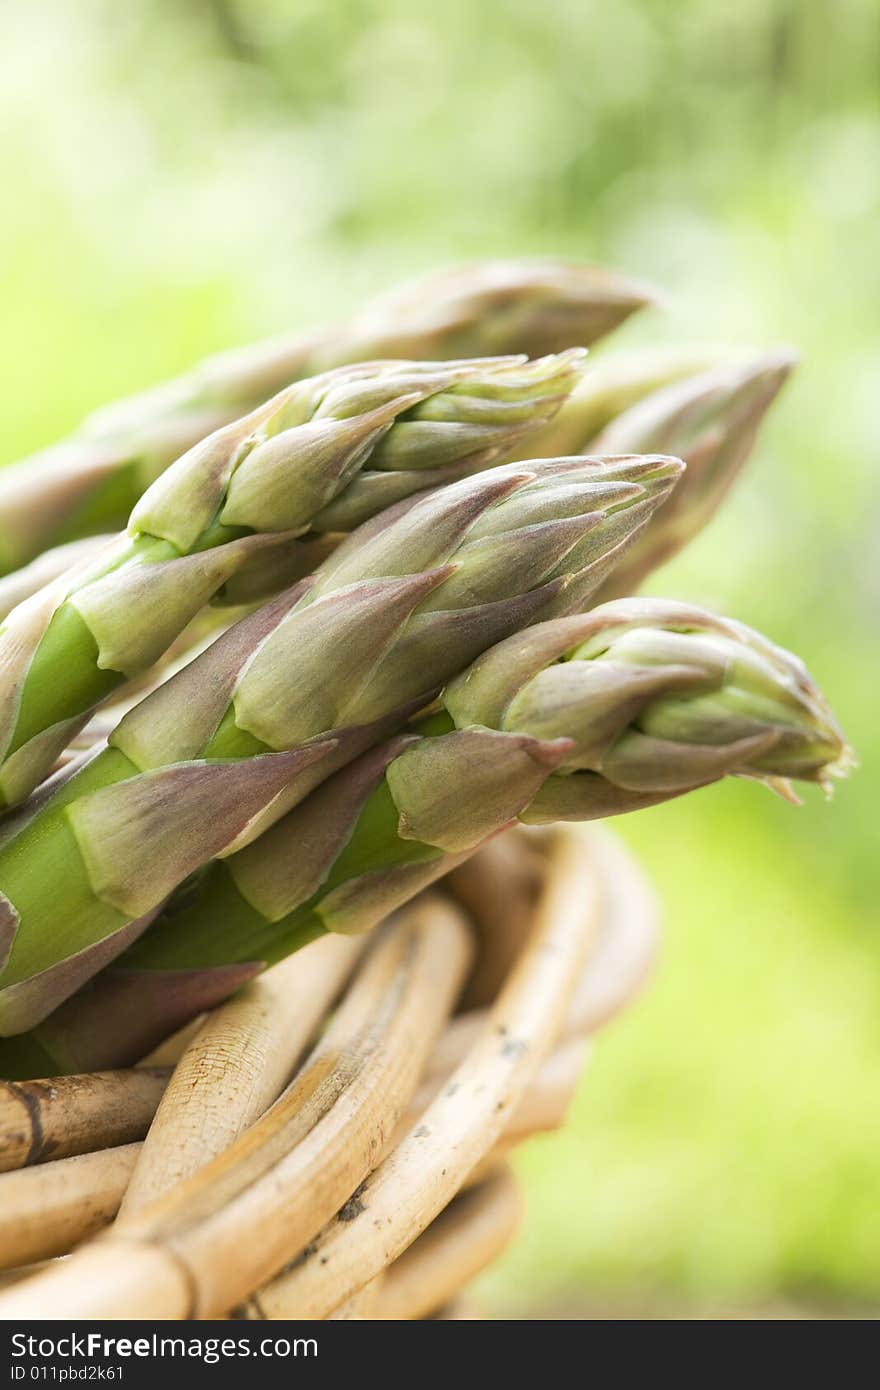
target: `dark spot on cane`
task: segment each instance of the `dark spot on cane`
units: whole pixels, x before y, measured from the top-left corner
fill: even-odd
[[[317,1251],[317,1243],[313,1241],[308,1244],[279,1270],[279,1276],[286,1274],[305,1264]],[[251,1301],[255,1301],[257,1295],[253,1295]]]
[[[42,1121],[41,1089],[40,1084],[34,1082],[19,1084],[15,1082],[7,1082],[7,1088],[22,1104],[26,1112],[30,1129],[30,1142],[24,1166],[40,1163],[49,1155],[55,1146],[44,1135]],[[47,1088],[50,1100],[52,1093],[51,1088]]]
[[[338,1213],[338,1220],[345,1222],[350,1222],[354,1220],[366,1210],[366,1204],[360,1200],[365,1184],[361,1184],[351,1196]]]

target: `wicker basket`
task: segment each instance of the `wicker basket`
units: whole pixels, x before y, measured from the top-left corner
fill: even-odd
[[[459,1292],[510,1241],[519,1217],[519,1195],[506,1159],[528,1135],[560,1125],[585,1061],[589,1036],[629,998],[644,976],[654,950],[655,916],[652,897],[628,854],[608,831],[592,827],[546,832],[515,830],[496,840],[435,890],[394,916],[369,940],[328,936],[267,974],[135,1070],[4,1087],[0,1097],[0,1247],[8,1285],[0,1295],[0,1317],[12,1318],[349,1318],[404,1319],[473,1316]]]

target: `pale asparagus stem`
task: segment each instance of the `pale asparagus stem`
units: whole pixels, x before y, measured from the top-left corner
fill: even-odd
[[[314,942],[296,957],[277,966],[210,1015],[183,1055],[165,1091],[128,1188],[118,1219],[124,1221],[191,1175],[224,1150],[270,1106],[289,1079],[295,1063],[361,955],[365,941],[352,938],[330,937]]]
[[[608,460],[562,459],[496,469],[404,503],[356,532],[303,588],[296,586],[241,621],[123,717],[98,755],[43,788],[3,829],[0,865],[0,942],[11,948],[0,978],[0,1032],[20,1034],[56,1010],[50,1051],[37,1039],[1,1048],[0,1069],[10,1077],[104,1068],[104,1035],[130,1029],[122,1061],[135,1061],[168,1034],[294,948],[269,929],[265,945],[246,928],[266,919],[221,915],[209,956],[187,961],[187,933],[173,980],[142,976],[128,999],[98,1004],[99,1027],[75,1027],[56,1007],[141,934],[174,888],[202,866],[250,843],[333,772],[398,729],[486,647],[552,612],[578,610],[673,488],[682,468],[676,459],[641,457]],[[307,859],[298,857],[301,899],[313,893]],[[298,946],[327,926],[318,919],[302,924]],[[351,814],[343,810],[338,825],[350,826]],[[431,875],[397,899],[406,901]],[[325,862],[316,846],[315,871]]]
[[[390,1260],[394,1261],[448,1204],[468,1174],[496,1142],[516,1104],[545,1057],[564,1016],[581,963],[598,926],[601,909],[595,889],[596,877],[583,836],[560,835],[528,944],[488,1018],[487,1024],[440,1097],[434,1100],[413,1130],[363,1183],[357,1198],[366,1220],[332,1222],[321,1231],[307,1260],[296,1260],[257,1295],[260,1309],[266,1317],[285,1316],[295,1307],[299,1318],[321,1317],[373,1278]]]
[[[459,1291],[497,1258],[511,1241],[520,1223],[522,1206],[518,1185],[509,1170],[505,1170],[482,1185],[459,1195],[441,1212],[424,1232],[391,1266],[384,1276],[371,1315],[375,1320],[413,1320],[428,1317],[452,1299]]]
[[[62,1159],[0,1176],[0,1267],[13,1268],[67,1253],[74,1245],[99,1231],[112,1220],[131,1174],[141,1144],[133,1143]],[[52,1304],[32,1305],[34,1316],[45,1316],[45,1310]]]
[[[144,1137],[169,1077],[166,1069],[143,1069],[137,1072],[110,1072],[19,1083],[0,1081],[0,1173],[94,1150],[127,1144]]]
[[[77,1252],[64,1266],[23,1282],[0,1299],[0,1317],[27,1317],[48,1304],[58,1317],[215,1317],[275,1272],[292,1248],[301,1248],[354,1190],[371,1167],[377,1135],[382,1137],[413,1093],[428,1054],[452,1006],[469,962],[470,944],[464,920],[440,899],[424,899],[385,928],[325,1035],[297,1077],[266,1114],[222,1154],[96,1246]]]
[[[94,710],[161,662],[207,605],[223,593],[227,602],[250,602],[284,590],[306,573],[327,546],[308,539],[301,558],[298,539],[307,532],[346,531],[411,494],[482,470],[528,430],[552,417],[580,371],[582,350],[527,363],[512,358],[438,364],[376,363],[347,368],[302,381],[241,419],[205,439],[178,460],[137,502],[125,532],[92,559],[80,560],[9,613],[0,628],[0,803],[17,804],[39,783]]]
[[[520,353],[533,357],[593,342],[653,298],[644,287],[598,267],[553,260],[483,262],[422,279],[374,302],[347,324],[315,334],[278,339],[207,360],[191,374],[91,415],[74,437],[5,469],[0,477],[0,572],[17,568],[57,543],[121,527],[138,497],[173,460],[212,431],[259,405],[290,382],[335,365],[378,358],[440,359]]]

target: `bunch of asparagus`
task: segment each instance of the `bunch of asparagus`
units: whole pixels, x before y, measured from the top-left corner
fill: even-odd
[[[749,454],[762,419],[793,365],[780,351],[733,361],[719,351],[607,355],[591,369],[582,348],[650,299],[646,292],[593,267],[523,262],[463,268],[385,299],[343,328],[210,363],[191,377],[116,410],[63,446],[0,477],[0,538],[26,566],[0,582],[0,796],[8,809],[0,827],[0,1073],[31,1076],[134,1063],[173,1030],[324,931],[363,932],[512,823],[594,819],[657,803],[730,775],[754,777],[790,795],[791,778],[827,785],[851,760],[832,713],[797,660],[747,628],[678,603],[624,597],[708,522]],[[112,537],[86,535],[113,520],[121,498],[134,502],[124,530]],[[169,677],[163,664],[200,635],[202,648]],[[128,708],[91,726],[95,709],[128,694]],[[85,750],[47,776],[73,740]],[[477,349],[502,356],[440,360]],[[47,540],[62,546],[33,558]]]

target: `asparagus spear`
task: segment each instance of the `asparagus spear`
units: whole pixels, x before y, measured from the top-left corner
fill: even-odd
[[[650,448],[651,441],[688,461],[691,472],[687,488],[678,488],[675,508],[668,508],[638,551],[643,558],[616,586],[623,592],[633,592],[651,565],[649,553],[656,553],[656,565],[673,552],[669,541],[674,529],[676,550],[707,524],[743,463],[761,418],[776,393],[793,361],[786,353],[763,354],[742,362],[730,361],[730,351],[715,347],[672,349],[664,347],[611,353],[594,360],[549,423],[536,427],[516,448],[517,459],[606,451],[598,444],[604,430],[612,453],[628,434]],[[280,572],[292,581],[312,571],[334,547],[338,539],[332,532],[300,544],[296,555],[280,556],[276,548],[251,557],[245,569],[234,576],[229,591],[236,602],[266,595]],[[112,537],[105,534],[53,548],[27,566],[0,579],[0,620],[17,604],[86,556],[93,557]],[[663,389],[686,380],[689,386],[676,393]],[[696,428],[694,416],[704,410],[702,430]],[[607,429],[621,415],[620,435],[616,440],[618,426]],[[703,447],[710,433],[715,438],[712,447]],[[752,420],[746,407],[751,394]],[[684,427],[676,438],[675,422]]]
[[[588,451],[588,444],[619,414],[654,391],[719,363],[719,348],[672,349],[664,348],[613,353],[590,363],[589,370],[577,380],[571,394],[561,404],[552,421],[535,427],[509,460],[570,455]],[[24,566],[0,578],[0,621],[19,603],[68,570],[73,563],[93,558],[115,537],[110,532],[55,546]],[[262,572],[261,557],[253,556],[243,572],[235,576],[234,594],[246,598],[266,595],[278,570],[278,552],[266,552],[266,565],[271,567],[272,577],[268,582]],[[314,538],[314,557],[302,541],[299,548],[302,561],[298,571],[291,566],[290,582],[307,574],[335,547],[337,538],[333,533]],[[409,356],[418,357],[418,341]],[[223,602],[225,595],[219,594],[216,601]],[[0,476],[0,498],[4,477]]]
[[[624,277],[595,266],[552,260],[487,261],[423,278],[375,301],[349,322],[323,332],[280,339],[214,357],[180,379],[97,412],[71,438],[6,468],[0,476],[0,574],[23,566],[47,548],[83,536],[120,529],[140,495],[173,460],[211,432],[264,402],[292,381],[321,372],[332,366],[377,358],[443,359],[515,352],[533,357],[593,342],[652,299],[649,291]]]
[[[749,456],[763,419],[785,382],[796,360],[789,351],[777,350],[724,361],[720,349],[649,350],[609,355],[592,364],[551,422],[533,433],[519,450],[519,457],[556,453],[596,452],[602,454],[637,452],[667,452],[681,457],[688,470],[670,505],[659,513],[598,597],[598,601],[634,594],[648,575],[672,557],[710,523]]]
[[[560,459],[500,468],[403,502],[354,533],[313,576],[237,623],[199,656],[125,715],[101,752],[52,779],[5,824],[0,853],[0,1034],[18,1032],[37,1022],[139,935],[177,884],[208,860],[252,840],[331,772],[389,734],[489,645],[552,613],[579,610],[678,479],[682,465],[672,458],[644,457],[609,460]]]
[[[694,365],[710,356],[705,349],[699,353],[644,352],[613,355],[583,377],[550,424],[537,429],[520,447],[522,453],[538,456],[542,442],[579,448],[597,423],[605,422],[614,410],[636,401],[601,433],[598,442],[612,452],[627,447],[664,448],[683,457],[689,466],[685,480],[599,594],[600,599],[636,590],[646,576],[678,550],[710,520],[750,452],[759,423],[790,371],[792,358],[783,352],[762,355],[743,362],[718,364],[710,371],[693,372]],[[325,534],[281,548],[273,547],[252,555],[243,570],[231,576],[215,602],[249,602],[311,571],[336,545],[339,537]],[[5,586],[17,581],[18,590],[36,587],[28,571],[0,582],[0,613]],[[52,552],[29,568],[35,573],[53,564]],[[678,388],[655,390],[659,383],[679,379]],[[71,549],[91,543],[78,542]]]
[[[610,421],[589,446],[599,453],[636,452],[671,452],[682,458],[688,469],[672,502],[655,520],[599,595],[600,601],[634,593],[649,574],[672,558],[711,521],[751,454],[762,420],[786,381],[797,359],[785,350],[772,351],[743,361],[721,364],[652,393]]]
[[[572,346],[590,345],[605,336],[638,310],[654,302],[655,292],[643,283],[598,265],[550,257],[477,261],[433,272],[395,287],[376,298],[348,324],[331,331],[315,344],[313,355],[322,367],[379,357],[452,358],[477,353],[481,355],[516,352],[533,357],[558,352]]]
[[[642,401],[667,387],[723,365],[729,357],[729,349],[712,345],[676,347],[661,346],[604,352],[591,356],[588,367],[552,421],[536,430],[529,438],[526,446],[536,457],[566,455],[592,451],[592,443],[611,422]]]
[[[109,534],[102,534],[71,541],[48,550],[21,568],[0,577],[0,621],[4,620],[15,607],[83,561],[92,560],[115,538]]]
[[[157,662],[201,608],[245,568],[263,561],[259,581],[272,592],[287,586],[303,566],[295,538],[307,531],[348,530],[373,513],[419,489],[480,470],[531,428],[550,417],[575,381],[583,353],[577,350],[527,363],[481,358],[472,363],[371,365],[340,369],[295,385],[253,413],[203,440],[160,477],[135,507],[127,530],[95,557],[75,566],[8,614],[0,630],[0,804],[15,805],[39,783],[97,705]]]
[[[788,778],[829,785],[852,761],[831,711],[799,660],[744,626],[677,602],[635,599],[613,602],[585,614],[542,623],[499,643],[445,688],[440,709],[337,773],[251,845],[210,868],[176,894],[158,920],[124,955],[31,1034],[0,1046],[0,1068],[43,1073],[119,1065],[137,1060],[158,1040],[256,972],[327,931],[361,933],[517,819],[530,823],[596,819],[655,804],[731,775],[759,779],[791,796]]]

